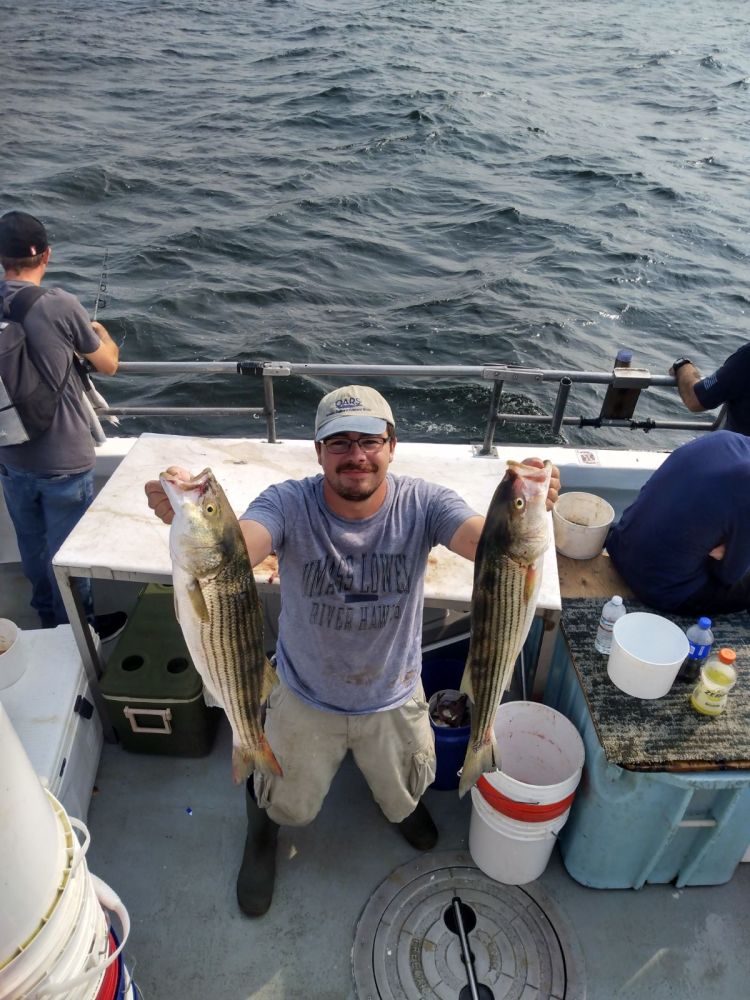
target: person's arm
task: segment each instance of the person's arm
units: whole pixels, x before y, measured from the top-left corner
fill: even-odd
[[[669,374],[676,379],[678,391],[685,406],[692,412],[704,412],[706,408],[700,403],[693,388],[701,379],[700,371],[690,362],[680,365],[676,373],[673,366],[669,368]]]
[[[256,566],[271,554],[273,549],[271,535],[267,528],[258,522],[250,520],[241,520],[240,526],[252,567]],[[156,516],[166,524],[171,524],[174,518],[174,511],[159,479],[146,482],[144,487],[149,507],[153,510]],[[180,467],[170,467],[167,471],[178,479],[188,480],[192,477],[189,471]]]
[[[467,519],[455,532],[448,546],[450,550],[470,561],[474,561],[479,540],[486,519],[478,514]]]
[[[91,325],[100,340],[100,346],[95,351],[83,355],[94,367],[99,372],[109,375],[115,374],[118,368],[119,356],[119,348],[103,325],[96,321],[92,321]]]
[[[452,551],[471,561],[475,560],[477,547],[486,518],[476,514],[463,522],[453,535],[448,547]],[[552,466],[550,481],[546,502],[546,510],[551,510],[558,497],[561,485],[559,470],[556,466]],[[523,464],[542,467],[543,463],[539,458],[524,459]]]
[[[271,534],[265,526],[256,521],[249,519],[244,519],[239,521],[251,564],[254,568],[270,555],[273,550],[272,538]]]

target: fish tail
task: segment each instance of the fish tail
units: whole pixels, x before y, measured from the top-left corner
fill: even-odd
[[[463,797],[466,793],[478,780],[482,774],[497,769],[499,765],[499,757],[497,753],[494,731],[491,727],[485,734],[483,739],[478,748],[470,743],[468,747],[462,770],[459,786],[459,797]]]
[[[233,746],[232,761],[232,771],[235,784],[241,784],[254,770],[283,776],[283,771],[274,754],[267,739],[263,736],[259,747],[243,747]]]

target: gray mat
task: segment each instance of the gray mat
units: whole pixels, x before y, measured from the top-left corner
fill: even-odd
[[[636,770],[750,769],[750,615],[743,613],[722,616],[714,622],[715,649],[725,646],[733,648],[737,655],[738,681],[729,694],[726,712],[717,717],[703,716],[691,708],[689,697],[694,685],[677,680],[668,694],[661,699],[647,700],[634,698],[619,690],[610,680],[606,671],[606,658],[594,649],[594,638],[603,601],[598,599],[563,599],[562,629],[598,735],[609,762]],[[632,599],[626,602],[628,611],[653,611]],[[685,630],[693,619],[670,615],[670,619]]]

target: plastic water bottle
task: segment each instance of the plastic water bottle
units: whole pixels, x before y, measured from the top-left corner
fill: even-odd
[[[714,640],[714,636],[711,630],[711,619],[706,617],[700,617],[697,622],[690,626],[685,632],[690,644],[688,655],[682,664],[678,673],[678,678],[685,681],[692,682],[696,681],[704,664],[709,657]]]
[[[615,595],[603,606],[595,640],[595,647],[598,652],[608,655],[611,650],[612,642],[612,633],[615,622],[627,612],[620,595]]]

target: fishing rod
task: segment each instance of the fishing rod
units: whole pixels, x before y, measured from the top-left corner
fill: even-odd
[[[107,303],[106,298],[108,274],[108,248],[105,249],[99,284],[93,312],[93,322],[97,321],[97,317],[99,308],[105,308]]]
[[[83,390],[82,399],[88,412],[90,430],[96,444],[103,444],[106,440],[106,435],[103,430],[99,418],[99,413],[108,409],[107,402],[95,386],[90,377],[90,367],[85,360],[74,353],[74,364],[82,385]],[[105,308],[108,276],[108,248],[105,249],[93,314],[93,322],[96,322],[99,308]],[[108,417],[114,425],[119,424],[119,419],[115,416]]]

